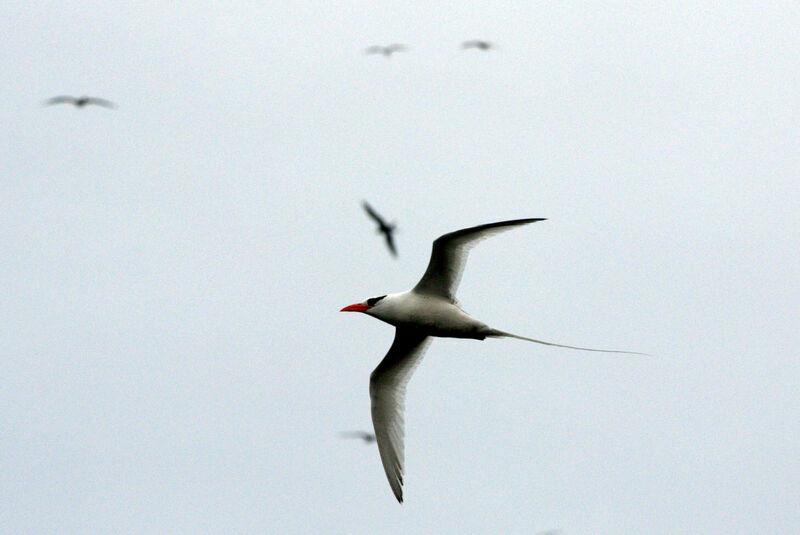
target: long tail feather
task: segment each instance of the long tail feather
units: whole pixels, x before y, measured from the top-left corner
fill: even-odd
[[[493,329],[490,334],[487,335],[490,337],[509,337],[532,342],[545,345],[594,352],[612,353],[629,354],[651,356],[651,355],[645,353],[619,350],[599,349],[581,347],[559,344],[533,339]]]

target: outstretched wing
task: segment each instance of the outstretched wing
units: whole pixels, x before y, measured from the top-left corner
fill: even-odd
[[[115,106],[113,102],[100,98],[95,97],[91,97],[86,99],[86,104],[96,105],[108,108],[114,108]]]
[[[370,376],[370,390],[372,419],[381,460],[391,488],[398,501],[402,503],[403,499],[402,491],[404,467],[404,411],[406,386],[414,370],[421,360],[431,338],[412,329],[397,327],[394,341],[387,354]]]
[[[46,106],[64,103],[76,104],[76,98],[68,96],[56,96],[45,101],[44,104]]]
[[[492,223],[464,229],[446,234],[436,239],[433,244],[430,262],[422,278],[413,289],[414,292],[437,296],[454,302],[457,288],[460,281],[469,251],[479,242],[489,237],[518,226],[544,220],[540,218],[529,218]]]
[[[368,215],[377,223],[382,227],[386,225],[385,221],[383,219],[366,201],[362,201],[362,206]]]
[[[388,230],[384,233],[386,239],[387,245],[392,255],[396,257],[397,253],[394,241],[393,234],[392,230]]]
[[[370,54],[384,53],[384,47],[378,45],[374,45],[365,49],[365,53],[369,55]]]

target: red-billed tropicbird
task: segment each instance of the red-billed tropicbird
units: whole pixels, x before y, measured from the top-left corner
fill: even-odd
[[[641,354],[633,352],[593,349],[551,343],[520,336],[494,329],[465,313],[456,303],[455,294],[470,249],[481,240],[518,226],[545,220],[536,218],[531,218],[485,224],[445,234],[434,241],[430,262],[422,278],[412,290],[370,298],[362,302],[344,307],[341,311],[361,312],[396,326],[394,341],[387,354],[370,376],[371,413],[381,459],[391,487],[398,501],[403,502],[402,488],[404,467],[403,422],[405,388],[415,368],[419,363],[433,336],[483,340],[488,337],[510,337],[552,346],[590,351]]]

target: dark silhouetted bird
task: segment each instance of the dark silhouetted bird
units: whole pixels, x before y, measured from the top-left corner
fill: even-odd
[[[462,43],[461,47],[464,49],[469,49],[474,48],[482,50],[488,50],[494,47],[493,46],[492,43],[486,41],[478,40],[470,40]]]
[[[367,444],[375,442],[376,438],[374,434],[363,431],[347,431],[341,432],[338,435],[344,438],[352,438],[359,439],[363,440]]]
[[[89,105],[96,105],[108,108],[114,108],[114,104],[107,100],[100,98],[83,96],[77,98],[69,96],[57,96],[48,100],[43,104],[47,106],[64,103],[71,104],[79,108]]]
[[[367,48],[365,51],[366,55],[381,54],[388,58],[395,52],[403,51],[407,50],[406,45],[396,43],[386,46],[374,45]]]
[[[387,245],[392,255],[396,257],[397,253],[393,237],[393,233],[396,227],[395,223],[388,224],[366,201],[362,201],[362,206],[367,213],[378,225],[377,231],[385,236]]]

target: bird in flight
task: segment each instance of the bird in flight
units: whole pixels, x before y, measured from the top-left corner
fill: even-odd
[[[338,434],[343,438],[352,438],[364,440],[363,441],[368,444],[374,442],[375,442],[376,438],[374,434],[363,431],[345,431]]]
[[[462,43],[462,49],[469,49],[473,48],[483,50],[488,50],[494,47],[493,46],[492,43],[486,41],[478,40],[469,40]]]
[[[398,43],[394,43],[386,46],[375,45],[368,47],[365,51],[366,55],[381,54],[388,58],[395,52],[403,51],[408,50],[406,46]]]
[[[427,269],[415,287],[406,292],[377,296],[343,308],[342,312],[361,312],[379,319],[396,327],[394,340],[388,352],[370,376],[371,413],[380,457],[392,491],[399,502],[403,502],[404,446],[404,428],[403,417],[406,386],[433,337],[446,337],[476,339],[510,337],[546,345],[580,350],[628,354],[633,352],[585,348],[552,343],[516,335],[492,328],[467,314],[458,306],[455,295],[470,249],[481,240],[516,227],[544,220],[539,218],[530,218],[491,223],[452,232],[441,236],[433,242],[431,257]]]
[[[395,223],[388,224],[366,201],[362,201],[362,206],[369,216],[371,218],[378,224],[378,232],[384,235],[388,247],[391,254],[396,257],[397,253],[394,242],[393,233],[396,227]]]
[[[48,106],[63,103],[72,104],[79,108],[89,105],[96,105],[108,108],[114,108],[114,104],[107,100],[101,98],[84,96],[76,98],[69,96],[57,96],[45,101],[44,105]]]

